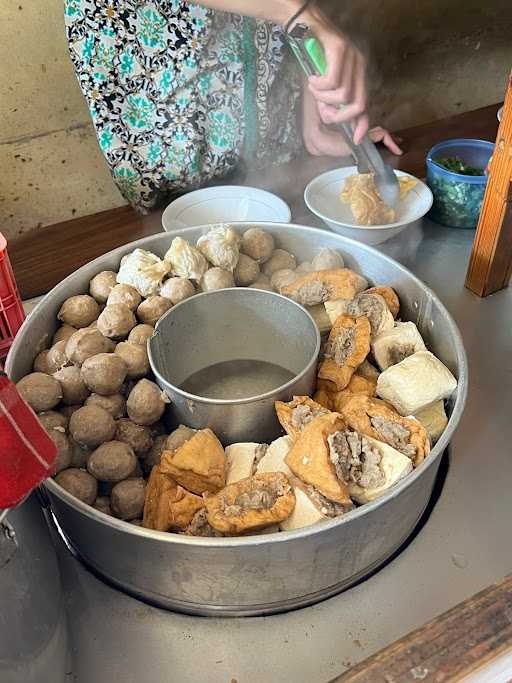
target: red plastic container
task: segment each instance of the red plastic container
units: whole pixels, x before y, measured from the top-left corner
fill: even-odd
[[[14,338],[25,318],[25,315],[8,255],[7,248],[7,241],[0,232],[0,359],[4,358],[7,354]]]

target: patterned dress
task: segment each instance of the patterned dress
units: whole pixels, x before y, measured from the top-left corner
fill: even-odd
[[[281,30],[275,26],[230,14],[217,12],[181,0],[65,0],[65,20],[70,52],[80,86],[88,104],[99,142],[117,186],[128,201],[141,211],[149,210],[170,193],[195,188],[230,173],[242,162],[254,168],[288,160],[298,152],[302,143],[296,124],[296,111],[300,84],[298,70],[283,45]]]

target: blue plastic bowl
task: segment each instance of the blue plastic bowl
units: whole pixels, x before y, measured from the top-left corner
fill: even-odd
[[[427,155],[427,183],[433,193],[434,201],[429,216],[433,220],[444,225],[457,228],[476,228],[487,183],[487,175],[475,176],[469,176],[452,172],[436,164],[436,160],[449,157],[458,157],[470,165],[479,168],[486,169],[494,149],[494,144],[488,141],[467,139],[453,139],[435,145]]]

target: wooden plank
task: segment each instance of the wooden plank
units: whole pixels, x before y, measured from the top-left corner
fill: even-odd
[[[122,207],[82,218],[75,219],[29,233],[16,240],[10,241],[8,247],[20,292],[23,299],[31,298],[45,293],[69,274],[87,262],[121,245],[161,231],[161,211],[156,211],[147,216],[142,216],[129,207]],[[408,129],[397,133],[403,140],[405,154],[398,159],[387,154],[394,166],[420,177],[424,177],[426,155],[431,146],[441,140],[453,137],[478,137],[494,139],[497,126],[496,113],[499,105],[492,106],[451,117],[439,121]],[[241,172],[240,184],[252,185],[271,190],[281,196],[291,206],[294,220],[298,222],[314,222],[305,208],[302,196],[305,184],[314,176],[337,165],[337,159],[322,157],[310,157],[260,173],[253,171],[247,173]]]
[[[465,283],[468,288],[480,296],[486,296],[507,286],[512,272],[512,74],[507,89],[501,124],[499,128],[494,152],[489,171],[489,177],[480,215]]]
[[[332,683],[410,683],[420,680],[424,683],[436,683],[462,681],[466,676],[512,650],[512,576],[487,588],[369,658],[336,679]]]

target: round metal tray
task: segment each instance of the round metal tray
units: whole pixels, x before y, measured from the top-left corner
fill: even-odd
[[[425,461],[411,474],[382,497],[341,517],[295,531],[240,538],[197,538],[147,530],[104,515],[74,498],[50,479],[45,485],[53,515],[70,546],[89,567],[123,590],[162,607],[198,615],[235,616],[269,614],[311,604],[343,590],[374,570],[395,552],[411,533],[429,501],[442,455],[462,415],[467,391],[467,361],[460,334],[450,315],[434,293],[400,264],[370,247],[326,231],[290,224],[250,223],[267,229],[274,235],[279,246],[294,253],[299,260],[309,260],[320,247],[332,247],[341,251],[348,266],[362,273],[371,283],[391,285],[400,297],[402,318],[416,323],[428,346],[450,369],[458,379],[458,387],[448,406],[450,417],[447,428]],[[162,256],[176,234],[194,242],[211,227],[203,226],[182,230],[171,235],[163,233],[121,247],[93,261],[72,274],[50,292],[26,320],[11,349],[6,366],[8,374],[16,381],[29,372],[36,352],[52,335],[56,327],[56,316],[63,299],[87,291],[89,280],[100,270],[117,269],[122,256],[139,246]],[[250,224],[232,223],[235,228],[242,229]]]

